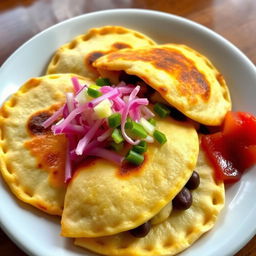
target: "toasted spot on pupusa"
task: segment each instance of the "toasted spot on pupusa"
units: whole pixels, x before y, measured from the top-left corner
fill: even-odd
[[[126,48],[135,48],[148,46],[156,44],[150,38],[136,31],[119,26],[105,26],[103,27],[90,29],[87,33],[78,36],[68,43],[62,46],[57,50],[48,66],[47,74],[60,73],[74,73],[95,79],[100,75],[92,65],[92,64],[96,59],[108,53],[120,50]]]
[[[100,73],[107,74],[106,72],[122,70],[131,75],[135,75],[139,77],[161,94],[166,101],[191,119],[206,125],[220,125],[224,119],[225,115],[231,108],[231,101],[228,88],[223,77],[211,63],[208,59],[194,50],[184,45],[174,44],[167,44],[165,45],[151,46],[138,49],[126,49],[103,56],[95,61],[94,65]]]
[[[66,140],[64,136],[54,136],[49,129],[43,129],[41,123],[45,120],[65,102],[65,93],[73,90],[71,79],[74,75],[68,74],[63,75],[52,75],[30,79],[14,94],[5,102],[0,111],[0,164],[2,176],[12,191],[19,199],[36,207],[50,214],[61,215],[63,207],[66,188],[64,183],[63,174],[65,167],[65,154]],[[92,83],[89,79],[79,78],[80,83]]]
[[[75,239],[75,244],[101,254],[106,255],[116,255],[120,256],[129,255],[145,256],[168,255],[175,255],[189,247],[204,233],[211,229],[216,221],[219,213],[224,206],[225,196],[224,186],[222,182],[216,183],[214,179],[214,171],[205,157],[204,153],[200,151],[196,169],[200,176],[200,184],[198,188],[192,191],[193,199],[193,203],[191,207],[185,211],[173,209],[168,219],[157,225],[153,225],[149,233],[144,238],[136,238],[129,234],[129,232],[124,232],[112,236],[95,238],[79,238]]]
[[[69,184],[67,190],[61,224],[63,228],[61,232],[63,236],[72,237],[96,237],[114,234],[134,228],[150,219],[158,213],[165,205],[169,203],[185,184],[191,175],[197,161],[199,144],[198,140],[198,136],[193,126],[185,122],[178,122],[168,117],[157,121],[157,128],[167,136],[167,142],[163,145],[155,144],[149,144],[144,163],[140,166],[136,168],[121,167],[109,161],[101,159],[96,159],[78,168],[72,180]]]

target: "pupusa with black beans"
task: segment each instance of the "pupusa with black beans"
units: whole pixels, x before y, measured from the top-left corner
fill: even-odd
[[[221,124],[226,113],[231,107],[229,92],[223,77],[205,57],[186,46],[173,44],[157,45],[153,40],[137,31],[117,26],[107,26],[91,30],[58,49],[48,66],[47,74],[53,74],[34,79],[39,83],[28,82],[21,88],[27,88],[27,94],[22,93],[22,89],[5,103],[1,111],[0,121],[3,125],[0,131],[6,135],[5,144],[12,148],[12,134],[26,131],[28,135],[26,140],[19,144],[19,151],[23,152],[32,164],[29,170],[34,168],[39,177],[45,177],[36,184],[43,188],[39,194],[42,201],[38,202],[36,193],[32,197],[27,195],[39,191],[20,176],[29,177],[24,164],[19,166],[13,161],[15,180],[8,170],[10,157],[1,152],[1,170],[4,178],[14,193],[22,200],[48,213],[61,215],[61,236],[75,238],[75,244],[100,254],[109,255],[175,255],[189,247],[204,233],[211,229],[224,205],[225,195],[223,182],[215,182],[213,168],[200,148],[198,131],[199,123],[212,126]],[[61,190],[52,185],[57,170],[62,176]],[[43,132],[31,134],[27,129],[35,116],[37,129]],[[18,128],[13,122],[18,113],[23,121]],[[18,103],[13,109],[8,108],[14,98]],[[41,113],[50,113],[47,118],[42,118]],[[17,181],[22,189],[17,190]],[[47,198],[49,194],[57,196]]]

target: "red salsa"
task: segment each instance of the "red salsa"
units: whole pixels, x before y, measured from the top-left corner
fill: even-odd
[[[225,118],[222,131],[212,134],[202,136],[201,143],[204,150],[210,161],[211,161],[215,168],[216,179],[225,181],[225,183],[230,183],[238,181],[241,177],[242,173],[256,163],[256,117],[248,113],[242,112],[228,112]]]

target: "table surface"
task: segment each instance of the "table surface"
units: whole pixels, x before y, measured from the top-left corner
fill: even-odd
[[[157,10],[166,12],[182,16],[202,24],[210,28],[223,36],[230,41],[246,54],[251,61],[256,65],[256,51],[255,47],[256,43],[255,29],[256,25],[256,0],[157,0],[78,0],[2,0],[0,3],[0,33],[1,37],[0,44],[0,65],[21,45],[35,34],[52,25],[69,18],[82,14],[94,11],[115,8],[139,8]],[[13,255],[26,256],[0,229],[0,251],[2,256]],[[256,256],[256,235],[247,245],[238,252],[235,256]]]

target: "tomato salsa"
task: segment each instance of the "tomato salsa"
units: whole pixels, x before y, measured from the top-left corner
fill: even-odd
[[[224,121],[222,130],[223,131],[208,135],[203,135],[201,139],[201,145],[209,159],[215,168],[215,176],[217,180],[222,180],[226,183],[232,183],[237,181],[241,178],[241,174],[256,163],[256,117],[251,114],[244,112],[228,112]]]

